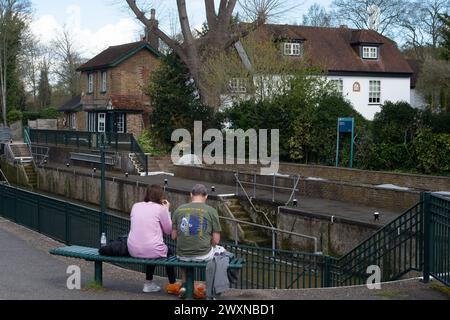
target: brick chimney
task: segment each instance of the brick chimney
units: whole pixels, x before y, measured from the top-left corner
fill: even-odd
[[[153,33],[151,29],[156,28],[158,28],[159,24],[159,22],[156,18],[156,11],[155,9],[151,9],[151,19],[150,17],[151,28],[146,27],[144,40],[148,42],[151,46],[157,50],[159,50],[159,37],[154,33]]]

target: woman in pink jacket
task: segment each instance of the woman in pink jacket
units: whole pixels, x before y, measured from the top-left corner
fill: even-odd
[[[153,185],[148,188],[144,202],[138,203],[133,206],[131,214],[131,230],[128,239],[128,249],[131,256],[136,258],[149,259],[156,259],[165,258],[172,255],[168,247],[164,242],[164,235],[171,235],[172,231],[172,224],[170,212],[170,203],[164,199],[164,191],[159,185]],[[146,274],[147,278],[143,291],[146,293],[157,292],[162,290],[153,280],[155,270],[155,266],[148,266]],[[167,290],[176,285],[176,274],[174,268],[168,267],[167,272],[169,280],[169,284]]]

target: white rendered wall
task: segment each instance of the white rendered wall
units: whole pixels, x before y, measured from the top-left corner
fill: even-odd
[[[381,112],[381,105],[388,101],[397,102],[404,101],[410,103],[411,101],[411,88],[410,90],[411,80],[408,76],[408,78],[370,77],[344,76],[328,76],[328,80],[334,80],[343,79],[343,91],[344,97],[350,101],[356,110],[369,120],[373,120],[376,113]],[[375,105],[369,104],[369,81],[374,80],[381,81],[381,104],[377,104]],[[360,84],[361,92],[353,92],[353,86],[357,81]]]

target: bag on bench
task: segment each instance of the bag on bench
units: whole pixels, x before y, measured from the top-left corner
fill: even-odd
[[[128,257],[130,256],[127,243],[128,241],[128,236],[124,236],[120,237],[116,240],[110,241],[110,243],[99,250],[99,252],[102,256],[117,257]]]

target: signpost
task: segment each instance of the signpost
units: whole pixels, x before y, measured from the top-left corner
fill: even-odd
[[[337,133],[337,139],[336,162],[336,167],[339,167],[340,157],[340,153],[341,135],[344,134],[351,134],[351,142],[350,161],[349,168],[353,168],[354,149],[355,129],[355,119],[353,118],[339,118],[338,120]]]

